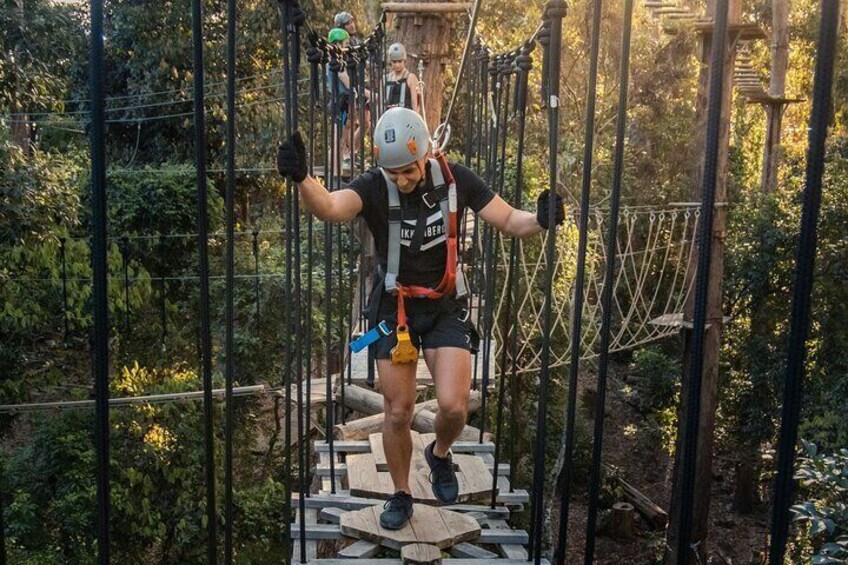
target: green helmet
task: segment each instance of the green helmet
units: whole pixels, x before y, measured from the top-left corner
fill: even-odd
[[[327,37],[327,41],[331,44],[344,41],[349,39],[349,33],[345,30],[341,28],[332,28]]]

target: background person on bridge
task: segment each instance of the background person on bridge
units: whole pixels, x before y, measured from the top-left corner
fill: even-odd
[[[387,55],[391,71],[386,78],[386,102],[387,108],[400,106],[411,109],[415,112],[419,112],[419,93],[417,76],[406,68],[407,54],[405,47],[400,43],[394,43],[389,47]]]
[[[432,376],[439,406],[435,422],[436,440],[425,449],[434,496],[445,505],[457,500],[458,484],[449,449],[465,425],[471,378],[471,350],[476,349],[478,338],[468,316],[466,297],[456,295],[464,284],[456,256],[456,219],[468,207],[496,229],[517,237],[529,237],[546,229],[549,210],[547,190],[538,198],[536,214],[512,208],[467,167],[430,157],[430,138],[422,116],[406,108],[387,109],[374,130],[375,154],[379,166],[352,180],[347,187],[330,193],[319,181],[308,174],[307,154],[299,132],[281,145],[278,156],[278,171],[296,182],[305,205],[316,217],[329,222],[347,222],[361,215],[374,237],[379,263],[369,307],[369,321],[388,330],[373,344],[385,406],[383,438],[389,470],[397,492],[387,501],[380,518],[383,528],[401,529],[413,513],[409,476],[412,447],[410,428],[416,396],[416,371],[419,346]],[[557,196],[556,223],[564,222],[562,200]],[[444,285],[451,271],[456,276],[452,284]],[[392,224],[401,228],[392,233]]]

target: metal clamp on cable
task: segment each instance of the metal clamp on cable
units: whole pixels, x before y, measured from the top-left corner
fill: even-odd
[[[439,154],[443,153],[449,142],[451,135],[451,126],[446,123],[441,123],[434,132],[431,142],[431,146],[435,154]]]

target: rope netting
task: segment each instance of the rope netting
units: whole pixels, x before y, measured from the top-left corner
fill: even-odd
[[[617,244],[618,269],[613,290],[613,331],[610,344],[610,352],[626,351],[678,333],[684,305],[691,290],[689,271],[693,249],[693,237],[701,214],[697,207],[634,208],[622,209]],[[544,248],[548,235],[543,233],[539,238],[518,241],[519,266],[517,310],[519,323],[509,331],[517,331],[519,373],[537,372],[540,367],[541,310],[543,305],[542,280],[546,266]],[[593,208],[589,220],[590,232],[586,284],[587,293],[583,311],[584,332],[581,338],[581,357],[588,360],[597,356],[602,311],[600,301],[602,292],[606,254],[602,234],[606,231],[607,213]],[[555,320],[552,334],[566,336],[571,324],[573,296],[576,219],[572,218],[557,235],[558,254],[555,267],[553,301]],[[499,236],[496,271],[502,279],[506,279],[509,237]],[[552,348],[551,367],[564,366],[570,357],[571,349],[563,338],[564,346]],[[493,335],[498,357],[506,340],[504,324],[495,324]],[[503,319],[507,292],[495,296],[495,320]]]

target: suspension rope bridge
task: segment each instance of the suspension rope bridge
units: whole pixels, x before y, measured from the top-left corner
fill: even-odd
[[[286,535],[291,544],[283,560],[332,564],[348,557],[390,563],[398,560],[376,558],[386,548],[400,550],[403,562],[436,563],[446,551],[458,565],[497,559],[504,563],[543,562],[544,519],[549,508],[544,492],[547,403],[552,369],[569,365],[564,492],[560,492],[560,527],[555,537],[554,563],[565,562],[577,374],[581,360],[598,358],[598,388],[585,563],[593,563],[609,356],[676,334],[683,323],[684,304],[694,298],[692,383],[700,383],[714,195],[724,42],[714,42],[702,203],[622,209],[620,201],[624,153],[633,0],[625,1],[613,183],[608,210],[589,206],[601,0],[594,0],[584,163],[579,210],[559,229],[554,221],[557,174],[561,30],[566,4],[550,0],[538,29],[515,49],[494,54],[475,33],[481,1],[475,2],[447,119],[434,134],[440,147],[449,144],[449,119],[463,83],[467,88],[465,161],[519,209],[525,192],[522,170],[531,52],[541,46],[542,101],[548,118],[549,228],[540,238],[527,240],[501,235],[469,216],[462,224],[462,256],[471,271],[472,313],[484,334],[471,397],[479,400],[480,428],[469,428],[454,446],[461,491],[456,505],[438,506],[430,490],[423,450],[432,438],[434,404],[416,406],[412,474],[416,513],[407,528],[393,532],[380,528],[377,510],[392,493],[382,434],[367,432],[382,419],[379,393],[353,386],[353,355],[335,373],[330,366],[335,334],[346,340],[367,329],[361,305],[368,292],[367,267],[373,260],[355,229],[319,223],[300,210],[297,189],[288,179],[284,205],[285,229],[262,232],[285,240],[284,273],[259,273],[258,230],[236,233],[234,215],[236,109],[235,0],[228,1],[225,245],[212,248],[207,213],[206,158],[196,151],[198,200],[197,233],[118,236],[123,272],[110,274],[107,258],[105,132],[107,111],[103,86],[102,0],[93,0],[91,20],[92,278],[67,275],[68,254],[84,247],[70,237],[56,246],[57,266],[48,277],[3,271],[0,282],[24,286],[37,282],[61,286],[67,339],[67,283],[92,281],[95,401],[0,406],[0,412],[95,406],[97,421],[99,562],[110,563],[109,406],[202,398],[205,412],[207,562],[219,561],[217,526],[223,527],[224,563],[233,561],[233,397],[252,394],[278,393],[286,400],[285,431]],[[151,245],[186,237],[197,240],[198,275],[160,276],[162,305],[166,280],[198,283],[200,302],[200,355],[203,390],[176,397],[109,399],[109,280],[123,281],[125,293],[140,277],[129,277],[128,242]],[[307,15],[295,0],[280,0],[286,140],[297,130],[306,113],[311,171],[324,177],[327,187],[338,188],[366,166],[366,127],[348,141],[360,154],[347,165],[341,159],[342,132],[337,108],[339,73],[346,68],[352,85],[351,115],[373,124],[385,108],[385,16],[361,45],[347,48],[329,44],[309,26]],[[811,287],[812,264],[831,91],[838,1],[823,0],[802,226],[772,530],[771,564],[782,563],[786,542]],[[234,286],[237,279],[255,280],[258,318],[259,280],[280,277],[285,291],[285,367],[280,387],[234,387]],[[514,466],[501,461],[505,427],[518,434],[514,418],[507,424],[503,407],[514,399],[518,374],[538,374],[535,464],[530,491],[517,488],[511,476]],[[310,443],[314,395],[312,341],[315,301],[316,239],[323,243],[324,368],[324,439]],[[225,265],[225,390],[212,389],[212,323],[210,315],[211,260]],[[694,540],[690,539],[697,422],[687,422],[681,457],[687,478],[678,526],[678,564],[688,564]],[[219,521],[214,467],[212,402],[222,396],[226,399],[223,520]],[[195,72],[193,90],[196,147],[205,148],[204,73]],[[203,70],[202,4],[193,0],[194,66]],[[252,234],[252,273],[236,273],[236,235],[246,242]],[[507,138],[517,136],[515,183],[506,183]],[[727,0],[717,0],[713,36],[727,36]],[[512,529],[507,520],[530,504],[530,533]],[[486,430],[489,395],[497,394],[494,436]],[[320,556],[318,540],[347,540],[349,544]],[[698,415],[698,385],[689,389],[688,413]],[[359,427],[358,439],[335,439],[340,428]],[[369,416],[347,422],[346,407]],[[311,76],[299,77],[304,54]],[[308,97],[307,110],[302,112],[297,100]],[[374,95],[368,105],[362,96],[366,88]],[[346,303],[342,316],[333,307]]]

